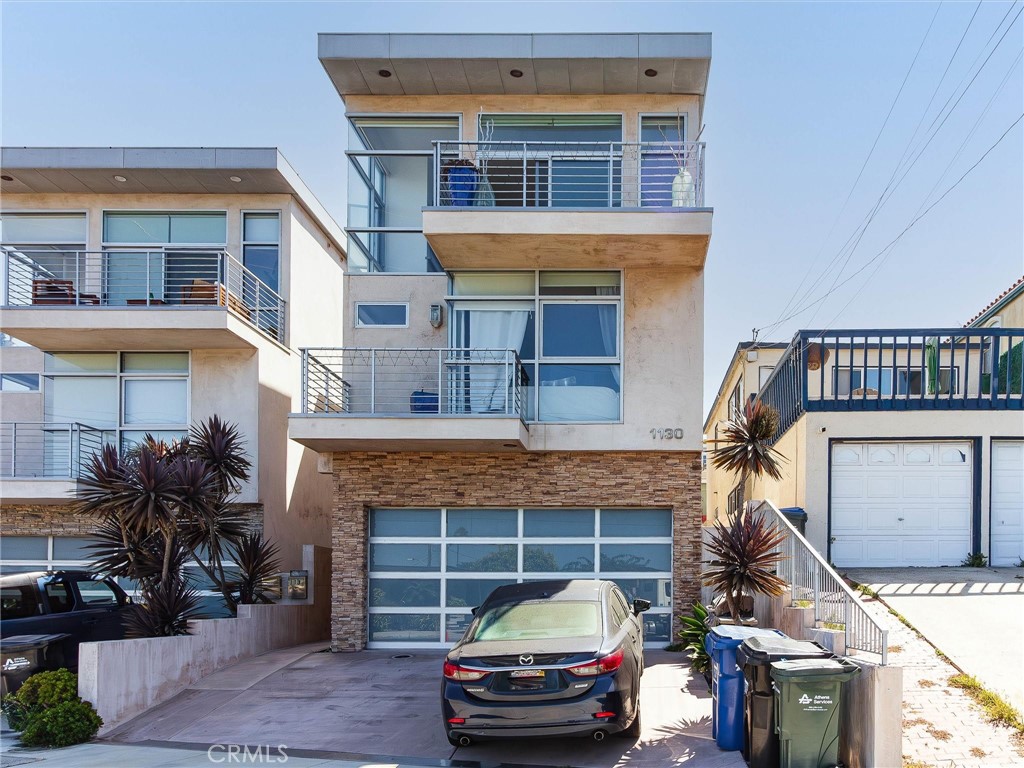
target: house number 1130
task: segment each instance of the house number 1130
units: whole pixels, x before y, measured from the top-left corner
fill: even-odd
[[[681,428],[653,428],[649,431],[653,440],[661,439],[665,440],[678,439],[683,439],[684,435],[684,430]]]

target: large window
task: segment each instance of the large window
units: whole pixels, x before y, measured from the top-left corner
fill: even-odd
[[[644,615],[647,641],[667,642],[671,617],[672,511],[663,509],[471,508],[442,509],[377,509],[370,511],[369,572],[369,640],[374,645],[448,645],[458,640],[472,618],[471,608],[479,605],[493,589],[504,584],[548,579],[599,578],[614,580],[630,598],[650,599],[653,609]]]
[[[892,369],[865,368],[835,367],[835,384],[837,396],[842,397],[864,395],[892,395]]]
[[[376,115],[350,117],[348,183],[347,252],[348,268],[353,271],[379,271],[417,273],[442,271],[422,232],[422,207],[433,204],[433,141],[457,140],[459,135],[459,117],[389,116]]]
[[[0,247],[3,251],[3,300],[11,304],[31,304],[48,290],[75,290],[85,276],[86,266],[82,253],[86,247],[86,215],[82,213],[0,213]]]
[[[279,292],[280,226],[280,215],[276,212],[244,212],[243,216],[242,237],[242,259],[244,266],[252,272],[262,283],[275,292]],[[264,302],[269,306],[272,302]]]
[[[106,353],[46,353],[44,365],[44,421],[48,423],[77,422],[102,432],[104,440],[124,448],[138,442],[147,432],[166,440],[179,439],[187,433],[189,422],[189,354],[185,352],[110,352]]]
[[[511,349],[517,351],[526,372],[524,415],[532,421],[589,423],[621,421],[621,272],[536,272],[482,273],[456,273],[452,279],[452,346],[462,349],[496,350]],[[502,385],[492,377],[489,386]]]

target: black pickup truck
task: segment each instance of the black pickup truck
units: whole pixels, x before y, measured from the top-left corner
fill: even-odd
[[[79,643],[124,638],[122,615],[132,601],[111,578],[103,578],[89,572],[66,570],[5,575],[0,578],[0,643],[17,646],[19,639],[25,636],[64,636],[52,639],[54,647],[48,650],[52,658],[59,654],[60,665],[77,671]]]

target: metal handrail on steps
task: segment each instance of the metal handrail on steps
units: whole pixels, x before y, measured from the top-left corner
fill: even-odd
[[[780,547],[783,558],[777,567],[777,575],[790,586],[790,598],[794,606],[809,601],[813,606],[815,623],[831,629],[843,629],[847,648],[880,655],[882,667],[887,664],[887,631],[868,614],[858,596],[820,554],[770,500],[764,500],[755,508],[755,512],[763,512],[773,516],[784,537]]]

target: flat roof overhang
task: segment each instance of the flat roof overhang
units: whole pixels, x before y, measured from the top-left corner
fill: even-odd
[[[618,268],[664,266],[703,268],[711,239],[713,209],[707,208],[681,210],[621,209],[457,208],[424,208],[423,216],[424,234],[445,270],[490,269]]]
[[[74,500],[78,489],[78,481],[70,478],[33,478],[3,477],[2,481],[3,487],[3,503],[8,504],[22,504],[27,503],[45,505],[67,504]]]
[[[261,349],[271,346],[287,350],[225,308],[213,307],[35,307],[0,307],[0,330],[18,339],[43,350],[77,351],[102,351],[128,349],[171,350],[194,349]]]
[[[288,428],[289,438],[320,453],[354,451],[423,452],[514,452],[527,450],[529,432],[518,416],[406,416],[290,414]]]
[[[711,33],[566,34],[320,34],[318,39],[318,57],[340,96],[355,95],[553,94],[560,95],[605,94],[691,94],[705,97],[711,60]]]

